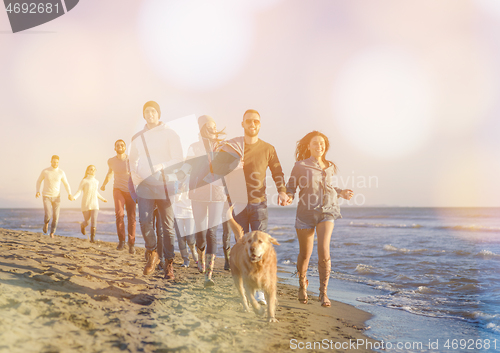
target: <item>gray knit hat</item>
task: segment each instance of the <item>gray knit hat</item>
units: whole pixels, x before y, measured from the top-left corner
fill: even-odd
[[[153,107],[158,113],[159,119],[161,116],[160,106],[154,101],[149,101],[145,103],[143,107],[143,114],[147,107]]]

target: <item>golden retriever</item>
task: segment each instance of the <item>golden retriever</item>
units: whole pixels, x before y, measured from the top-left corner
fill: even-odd
[[[248,300],[250,300],[251,305],[258,314],[263,314],[264,310],[255,299],[255,292],[258,290],[263,290],[267,303],[268,322],[279,322],[275,317],[275,313],[277,302],[277,262],[276,253],[272,244],[279,245],[276,239],[264,232],[260,231],[253,231],[243,235],[243,228],[230,216],[228,219],[229,224],[235,235],[237,242],[231,249],[230,264],[231,273],[237,289],[241,297],[242,303],[245,311],[250,311]]]

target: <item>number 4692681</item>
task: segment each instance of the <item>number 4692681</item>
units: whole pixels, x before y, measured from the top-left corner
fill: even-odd
[[[33,14],[42,13],[53,13],[51,12],[59,13],[59,3],[54,4],[50,3],[37,3],[39,4],[33,3],[9,3],[6,9],[7,13],[16,13],[14,14],[22,13],[26,14],[27,13]]]
[[[481,339],[447,339],[443,348],[457,350],[455,349],[479,350],[483,349],[488,350],[492,349],[496,350],[497,346],[497,340]]]

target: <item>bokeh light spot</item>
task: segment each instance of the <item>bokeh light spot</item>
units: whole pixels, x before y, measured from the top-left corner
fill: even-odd
[[[425,142],[432,132],[431,126],[434,109],[433,102],[432,86],[426,78],[426,74],[412,58],[399,52],[390,50],[366,52],[351,60],[339,75],[334,85],[333,98],[333,109],[337,124],[342,134],[358,148],[366,153],[384,158],[398,157],[415,150]]]
[[[139,19],[139,31],[143,46],[143,53],[156,71],[169,81],[186,88],[205,89],[217,87],[227,82],[237,74],[244,65],[250,52],[253,33],[253,27],[251,19],[252,14],[242,10],[246,8],[237,3],[222,0],[209,2],[199,0],[177,1],[149,0],[144,3]]]

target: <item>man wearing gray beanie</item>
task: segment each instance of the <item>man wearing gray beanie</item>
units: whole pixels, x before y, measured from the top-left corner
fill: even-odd
[[[145,128],[132,137],[129,156],[131,177],[138,196],[139,219],[141,229],[145,242],[147,263],[144,269],[144,276],[152,273],[160,261],[157,251],[157,241],[153,226],[153,213],[155,206],[158,208],[159,218],[163,235],[163,249],[165,260],[165,278],[171,280],[175,279],[173,271],[175,223],[172,202],[174,194],[172,186],[167,185],[168,178],[164,170],[183,161],[183,154],[180,139],[176,132],[160,121],[161,111],[157,102],[149,101],[143,105],[143,116],[146,121]]]

